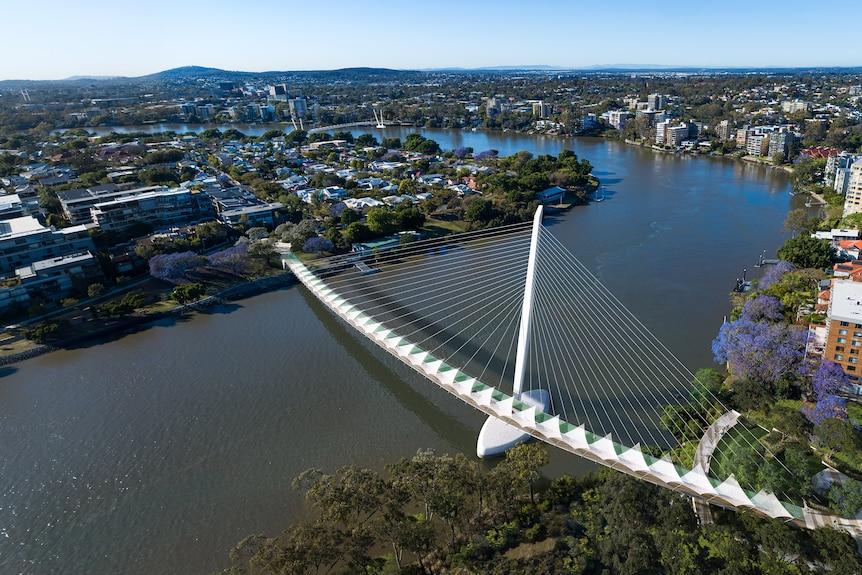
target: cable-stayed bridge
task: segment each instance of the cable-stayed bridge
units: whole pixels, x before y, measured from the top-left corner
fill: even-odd
[[[739,484],[733,475],[720,479],[709,474],[710,457],[721,440],[743,441],[741,434],[724,434],[739,416],[702,386],[694,393],[712,422],[703,435],[690,468],[675,463],[668,454],[680,433],[671,433],[658,424],[665,406],[686,406],[692,399],[694,375],[541,224],[541,207],[533,222],[409,243],[392,250],[345,255],[315,261],[312,270],[288,252],[282,262],[326,306],[370,340],[436,384],[490,416],[481,433],[477,451],[481,455],[499,453],[529,435],[600,464],[715,505],[733,509],[749,509],[761,515],[811,528],[828,525],[849,531],[858,540],[862,535],[861,521],[831,516],[788,501],[785,497]],[[688,426],[687,421],[670,419],[673,432],[673,425]]]

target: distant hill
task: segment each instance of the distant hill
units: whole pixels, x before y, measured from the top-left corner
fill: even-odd
[[[215,68],[190,65],[136,77],[114,76],[72,76],[63,80],[28,80],[20,79],[0,80],[0,89],[10,89],[15,90],[42,85],[89,82],[97,83],[102,82],[126,83],[189,80],[198,78],[249,79],[270,79],[274,82],[281,81],[286,77],[328,80],[361,81],[365,79],[396,79],[432,73],[490,73],[547,72],[616,73],[639,72],[721,72],[738,73],[761,72],[790,72],[808,70],[820,70],[832,72],[844,72],[859,71],[859,67],[753,68],[747,67],[718,67],[674,66],[639,64],[608,64],[583,67],[570,67],[545,65],[493,66],[474,68],[453,67],[415,70],[398,70],[385,68],[357,67],[328,70],[294,71],[269,71],[259,72],[231,71]]]

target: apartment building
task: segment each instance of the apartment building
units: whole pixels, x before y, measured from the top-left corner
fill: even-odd
[[[95,252],[95,248],[86,226],[82,225],[58,229],[43,226],[32,215],[0,221],[0,276],[8,276],[17,270],[38,261],[54,258],[72,253]]]
[[[151,191],[129,197],[125,197],[95,204],[91,209],[91,217],[103,231],[124,231],[138,223],[147,223],[159,226],[175,224],[185,224],[195,219],[196,211],[191,191],[186,189]]]
[[[857,213],[862,212],[862,160],[854,163],[850,166],[849,175],[847,182],[843,215],[845,216]]]
[[[827,316],[827,324],[826,343],[824,357],[833,361],[840,366],[848,375],[858,378],[860,366],[860,350],[862,350],[862,282],[856,282],[848,280],[834,281],[832,289]]]
[[[16,306],[21,309],[25,309],[35,303],[55,304],[72,295],[86,293],[86,288],[91,284],[105,282],[105,277],[100,263],[94,254],[88,251],[80,253],[69,254],[34,262],[15,271],[15,282],[8,282],[0,288],[0,314]]]

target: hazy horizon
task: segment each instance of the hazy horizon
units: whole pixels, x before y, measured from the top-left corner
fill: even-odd
[[[826,25],[839,13],[843,23],[862,20],[862,3],[840,0],[820,12],[800,0],[788,0],[780,5],[729,0],[719,6],[671,0],[648,5],[622,0],[610,6],[551,0],[531,8],[509,0],[468,3],[440,0],[431,7],[415,3],[391,4],[375,0],[359,3],[346,0],[331,0],[323,13],[294,1],[250,0],[240,5],[223,0],[189,0],[180,4],[163,0],[140,3],[108,3],[101,0],[44,0],[39,6],[39,26],[26,36],[11,34],[0,35],[0,49],[17,57],[6,59],[0,72],[1,80],[62,80],[71,77],[138,77],[189,65],[248,72],[328,70],[359,67],[411,70],[546,66],[562,69],[616,67],[753,69],[854,67],[862,65],[858,44],[850,27],[833,26],[828,34],[817,35],[808,49],[799,39],[820,13]],[[7,27],[33,24],[33,8],[16,2],[5,9]]]

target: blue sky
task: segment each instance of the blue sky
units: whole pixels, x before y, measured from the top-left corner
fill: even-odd
[[[4,33],[0,35],[0,79],[58,79],[76,75],[110,75],[139,76],[189,64],[243,71],[332,69],[359,66],[413,69],[547,64],[564,67],[624,64],[727,67],[810,66],[862,66],[862,52],[856,28],[862,20],[862,1],[839,0],[826,4],[799,0],[706,2],[702,0],[615,1],[547,0],[534,3],[505,0],[436,0],[432,2],[365,0],[324,0],[320,2],[289,0],[151,0],[134,2],[98,0],[33,0],[4,6]]]

